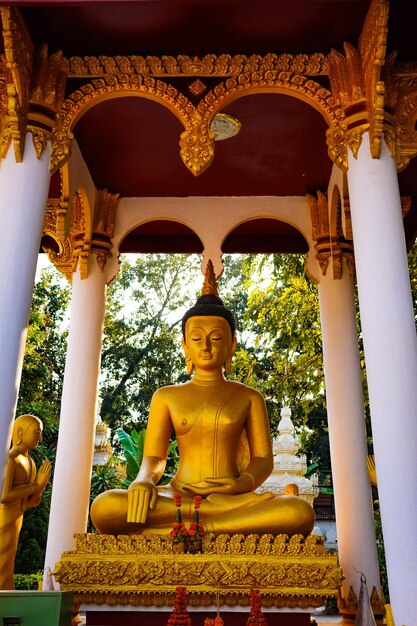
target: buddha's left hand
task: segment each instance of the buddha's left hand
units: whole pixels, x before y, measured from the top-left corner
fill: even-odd
[[[227,477],[205,478],[205,482],[210,484],[210,486],[201,486],[193,485],[188,487],[184,485],[183,489],[189,493],[196,495],[206,496],[214,493],[234,495],[251,492],[253,489],[253,477],[248,473],[244,473],[237,478]]]

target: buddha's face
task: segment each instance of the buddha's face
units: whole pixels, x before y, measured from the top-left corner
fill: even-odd
[[[197,369],[206,370],[221,369],[227,359],[233,355],[236,345],[236,340],[232,340],[230,327],[227,321],[221,317],[213,316],[196,316],[189,319],[186,324],[185,331],[185,341],[183,345],[187,360],[189,358]]]
[[[22,422],[19,426],[17,430],[17,437],[18,443],[22,444],[27,450],[35,449],[42,440],[42,436],[43,426],[40,421],[33,417],[29,418]]]

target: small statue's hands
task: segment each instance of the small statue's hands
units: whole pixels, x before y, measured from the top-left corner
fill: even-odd
[[[375,459],[374,455],[368,455],[367,460],[367,467],[369,479],[372,485],[377,486],[377,477],[376,470]]]
[[[157,490],[154,484],[149,482],[139,482],[133,481],[128,489],[128,497],[127,522],[136,523],[145,523],[146,521],[149,509],[154,509],[158,495]]]
[[[205,482],[211,486],[206,486],[192,485],[182,487],[189,493],[204,496],[216,493],[217,494],[225,494],[234,495],[251,492],[253,489],[253,479],[251,475],[247,473],[243,473],[238,478],[228,477],[205,478]]]
[[[45,459],[37,471],[34,486],[34,493],[42,493],[50,479],[52,468],[51,462],[47,459]]]

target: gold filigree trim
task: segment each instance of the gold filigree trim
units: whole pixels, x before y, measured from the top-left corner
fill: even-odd
[[[71,142],[73,138],[72,130],[78,120],[88,109],[104,100],[113,98],[122,93],[127,96],[135,95],[153,100],[168,108],[180,121],[185,129],[180,137],[180,154],[187,168],[195,175],[199,175],[208,168],[214,158],[214,133],[209,129],[213,118],[228,104],[234,100],[245,95],[260,93],[280,93],[294,96],[311,105],[321,113],[331,128],[333,136],[344,118],[344,114],[339,104],[335,102],[330,92],[310,78],[297,74],[276,70],[265,64],[256,71],[230,78],[211,89],[195,108],[187,97],[165,81],[144,75],[114,75],[94,80],[70,95],[64,102],[53,133],[51,164],[52,171],[56,171],[69,158]],[[331,141],[329,147],[329,154],[332,159],[341,160]]]
[[[388,25],[389,2],[385,0],[372,0],[371,4],[366,17],[359,40],[359,52],[360,52],[368,115],[371,154],[373,158],[379,158],[381,150],[381,145],[385,122],[384,110],[385,106],[385,85],[381,78],[381,69],[385,62]]]
[[[199,79],[198,79],[191,83],[188,87],[189,91],[195,96],[198,96],[202,94],[207,88],[205,84]]]
[[[35,150],[38,158],[40,158],[51,136],[57,113],[61,108],[65,95],[65,88],[67,75],[62,63],[62,52],[59,51],[49,57],[48,46],[43,44],[37,54],[34,67],[28,114],[28,130],[32,133]]]
[[[347,118],[336,131],[330,130],[328,134],[328,141],[339,158],[336,162],[343,170],[347,170],[347,146],[356,158],[360,147],[363,133],[369,131],[371,156],[379,159],[383,133],[385,133],[387,145],[392,145],[392,124],[391,116],[385,113],[385,84],[381,79],[381,69],[385,61],[387,32],[388,6],[387,0],[372,0],[359,40],[358,49],[348,43],[344,44],[344,55],[334,50],[328,55],[329,73],[332,94],[340,104]]]
[[[43,248],[51,261],[60,272],[71,282],[74,271],[79,267],[80,275],[82,279],[88,278],[88,258],[90,253],[91,237],[91,220],[88,202],[85,192],[80,187],[75,194],[72,205],[71,225],[68,236],[65,236],[65,220],[66,210],[58,199],[48,200],[43,230],[43,235],[51,237],[56,244],[53,248],[44,243]]]
[[[22,162],[26,131],[32,132],[36,156],[40,158],[50,137],[56,114],[62,104],[65,94],[66,72],[62,63],[62,52],[57,52],[49,58],[47,45],[43,44],[35,58],[34,47],[18,10],[11,7],[0,7],[1,22],[5,50],[1,84],[3,91],[2,101],[6,95],[6,108],[2,102],[0,156],[4,158],[13,140],[16,162]]]
[[[384,78],[387,85],[388,104],[393,112],[393,130],[390,136],[391,145],[390,150],[396,155],[397,169],[400,171],[406,167],[411,159],[417,155],[417,133],[416,129],[417,117],[417,63],[411,63],[394,65],[396,55],[389,55],[384,72]]]
[[[34,53],[34,48],[30,37],[18,10],[12,7],[0,7],[5,60],[5,83],[7,102],[7,112],[2,116],[1,141],[0,147],[1,151],[0,157],[4,158],[12,141],[13,142],[16,161],[20,163],[23,159],[31,79]]]
[[[324,551],[322,538],[311,536],[304,539],[300,534],[289,538],[285,535],[248,535],[218,535],[209,534],[204,537],[203,555],[173,554],[171,538],[158,536],[142,536],[76,535],[76,550],[63,554],[54,574],[62,589],[73,591],[77,602],[155,606],[173,605],[176,585],[187,586],[187,602],[192,606],[204,606],[215,603],[218,594],[222,606],[248,605],[248,590],[257,586],[262,589],[262,602],[263,606],[296,607],[320,606],[326,597],[337,595],[342,578],[336,555]]]
[[[49,199],[44,223],[43,236],[52,238],[56,244],[52,249],[47,242],[43,246],[51,261],[71,282],[73,273],[79,268],[81,279],[88,278],[88,261],[90,252],[95,254],[99,268],[103,271],[105,264],[111,256],[112,245],[111,240],[114,234],[115,219],[119,200],[119,194],[112,194],[106,190],[96,190],[93,222],[91,218],[88,200],[84,190],[80,188],[75,194],[72,205],[71,223],[69,233],[65,237],[65,218],[68,204],[63,194],[62,199]]]
[[[91,251],[95,254],[100,271],[103,271],[105,265],[108,259],[111,258],[111,252],[112,244],[111,240],[114,234],[116,214],[119,202],[119,194],[113,194],[105,190],[96,190],[94,213],[93,228],[91,247]]]
[[[64,59],[65,66],[70,78],[88,78],[121,75],[133,76],[174,77],[182,76],[217,77],[228,77],[257,72],[266,68],[270,70],[315,76],[328,74],[327,57],[321,53],[292,55],[288,54],[276,54],[270,53],[266,55],[235,55],[223,54],[219,55],[209,54],[201,58],[183,55],[158,57],[154,56],[102,56],[70,57]]]
[[[353,248],[352,241],[348,241],[343,234],[341,211],[340,205],[336,215],[335,232],[331,231],[328,202],[327,197],[324,193],[317,191],[317,197],[307,194],[306,198],[309,204],[312,224],[312,237],[315,242],[316,258],[323,274],[325,277],[331,258],[332,262],[333,279],[341,279],[343,274],[343,258],[345,258],[349,274],[355,279],[355,272]]]

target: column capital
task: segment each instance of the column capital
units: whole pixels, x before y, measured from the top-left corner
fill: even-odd
[[[40,158],[52,133],[55,124],[55,120],[64,100],[67,74],[60,50],[49,57],[47,44],[43,44],[37,53],[18,9],[11,7],[0,7],[0,13],[5,54],[0,64],[0,113],[1,119],[0,150],[0,158],[4,158],[12,142],[14,147],[16,162],[23,162],[26,132],[31,132],[37,157]]]
[[[75,193],[72,203],[71,221],[68,235],[65,234],[65,221],[67,210],[62,198],[52,198],[48,200],[43,231],[43,236],[47,239],[43,247],[49,258],[58,270],[71,282],[73,274],[78,268],[81,279],[87,279],[89,274],[88,267],[89,257],[91,253],[95,254],[100,271],[104,270],[106,263],[112,256],[111,252],[116,213],[119,201],[119,194],[112,194],[106,190],[96,190],[94,213],[92,215],[87,197],[83,189],[79,188]]]
[[[341,280],[343,271],[343,258],[345,258],[350,275],[355,279],[355,270],[353,250],[353,245],[352,241],[347,239],[343,231],[342,224],[342,208],[340,202],[337,210],[336,221],[334,228],[331,227],[327,197],[324,193],[317,191],[317,196],[307,194],[306,197],[309,204],[312,224],[312,238],[315,242],[316,257],[324,277],[326,275],[330,260],[332,259],[332,263],[333,279]],[[345,233],[351,233],[349,205],[345,198],[343,210],[345,219]]]
[[[348,147],[357,156],[364,131],[370,134],[370,150],[373,158],[379,158],[383,135],[389,148],[393,151],[393,138],[392,118],[385,109],[385,84],[381,76],[381,70],[385,61],[389,4],[387,0],[372,0],[369,10],[364,23],[357,47],[344,42],[344,55],[333,49],[327,57],[332,95],[342,108],[344,115],[337,127],[328,129],[327,140],[330,154],[334,161],[345,172],[348,166]]]

